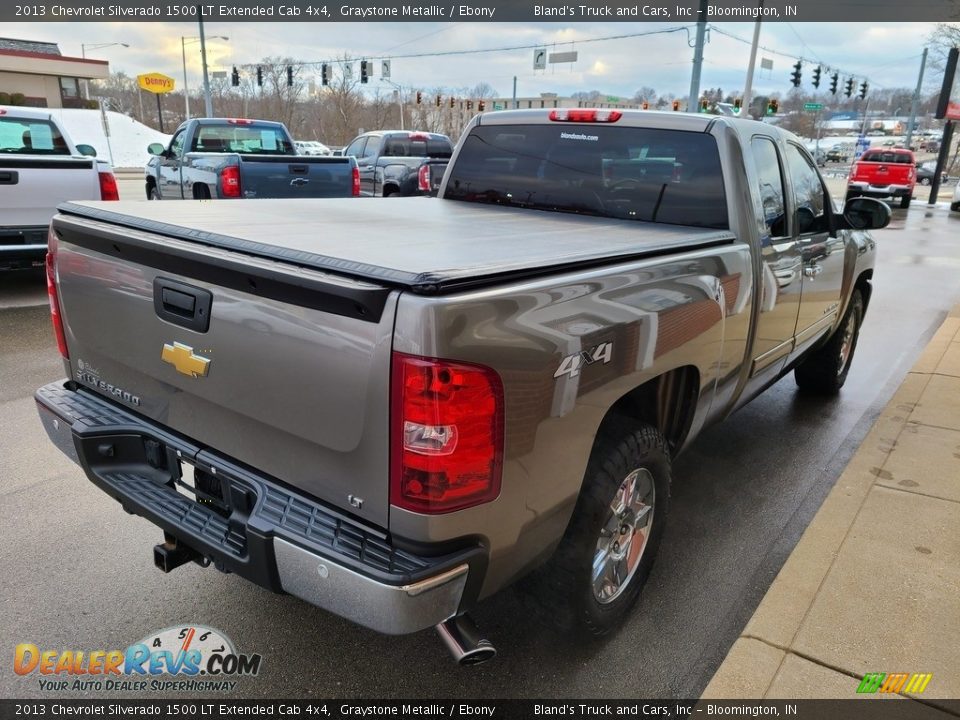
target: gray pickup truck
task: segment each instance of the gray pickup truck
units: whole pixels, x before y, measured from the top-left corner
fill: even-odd
[[[385,633],[408,633],[435,626],[460,663],[481,662],[496,653],[467,615],[477,602],[519,579],[550,620],[601,635],[622,622],[649,574],[670,506],[671,462],[706,425],[725,418],[791,370],[801,391],[834,396],[845,382],[871,292],[875,244],[866,231],[889,223],[890,208],[875,199],[853,199],[839,213],[807,151],[796,137],[767,124],[704,115],[596,110],[530,111],[487,113],[471,121],[451,160],[438,198],[372,203],[325,200],[321,222],[307,200],[184,206],[173,220],[158,206],[120,202],[62,204],[50,235],[52,312],[68,378],[39,389],[35,398],[48,435],[99,488],[164,531],[154,561],[165,572],[190,561],[227,570]]]
[[[168,146],[153,142],[148,148],[151,157],[145,168],[145,192],[148,200],[174,199],[307,198],[350,197],[360,195],[360,176],[355,158],[298,155],[293,140],[282,123],[259,120],[206,118],[189,120],[175,131]]]
[[[387,131],[381,130],[363,134],[352,140],[340,154],[357,158],[360,176],[360,194],[364,196],[385,197],[396,197],[420,195],[435,195],[440,186],[447,163],[453,152],[453,146],[447,135],[415,131]]]

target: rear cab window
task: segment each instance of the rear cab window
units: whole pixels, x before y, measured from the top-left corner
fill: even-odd
[[[294,148],[282,129],[276,126],[252,121],[251,122],[223,125],[201,125],[196,133],[191,152],[281,155],[294,154]]]
[[[699,132],[616,126],[605,124],[552,123],[541,125],[504,125],[476,126],[464,140],[456,162],[450,169],[445,195],[447,199],[660,223],[729,229],[727,204],[717,143],[711,135]]]
[[[413,133],[388,135],[384,137],[384,145],[380,156],[389,157],[427,157],[437,159],[447,159],[451,157],[453,150],[452,142],[445,137],[413,132]]]
[[[887,151],[866,151],[860,159],[861,162],[872,162],[894,164],[913,164],[914,160],[913,156],[907,153],[902,153]]]
[[[0,154],[9,155],[54,155],[71,156],[70,151],[65,140],[58,129],[52,122],[36,119],[2,117],[0,121]]]

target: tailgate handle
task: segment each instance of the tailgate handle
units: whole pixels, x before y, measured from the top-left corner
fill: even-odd
[[[156,314],[162,319],[175,325],[199,332],[207,332],[209,326],[212,295],[209,291],[174,280],[158,277],[154,281],[154,306]]]
[[[289,165],[289,172],[292,174],[307,174],[309,169],[307,165]]]
[[[0,185],[14,185],[18,184],[18,171],[0,171]]]

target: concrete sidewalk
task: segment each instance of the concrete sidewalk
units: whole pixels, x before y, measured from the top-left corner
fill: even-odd
[[[872,694],[855,693],[866,673],[933,673],[922,694],[902,693],[928,705],[946,707],[940,700],[960,698],[960,309],[958,305],[949,315],[873,426],[704,692],[705,699],[878,698]],[[884,361],[860,356],[855,363]],[[930,709],[933,717],[949,715]]]

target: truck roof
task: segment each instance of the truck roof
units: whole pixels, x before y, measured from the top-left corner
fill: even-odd
[[[452,200],[414,197],[385,201],[374,199],[275,200],[192,202],[177,203],[173,212],[168,204],[127,201],[113,202],[69,202],[58,207],[62,213],[345,276],[408,288],[421,293],[436,293],[499,280],[656,255],[672,251],[732,243],[735,239],[731,231],[639,222],[524,209],[486,206]]]

